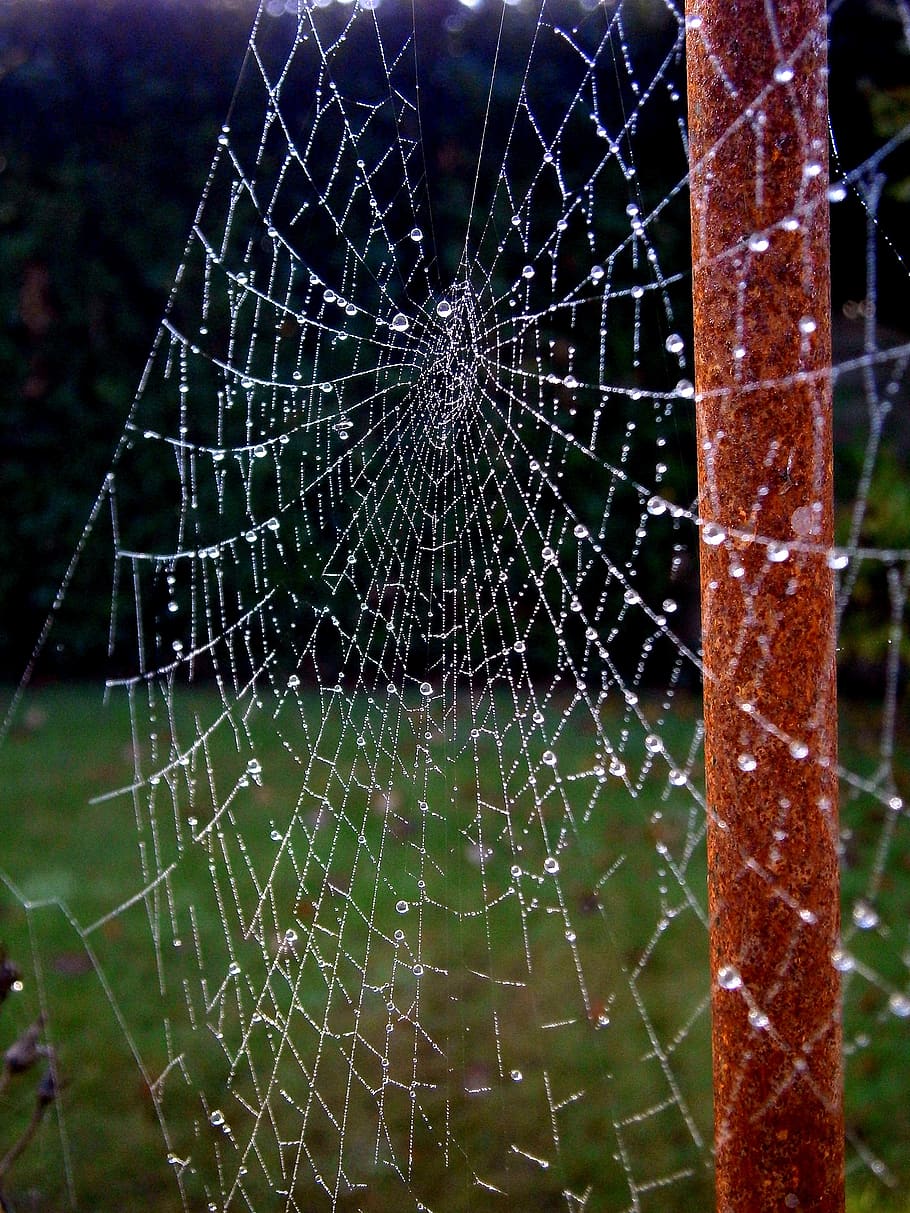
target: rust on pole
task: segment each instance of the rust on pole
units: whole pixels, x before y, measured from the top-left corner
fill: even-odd
[[[767,1213],[792,1209],[828,1213],[843,1210],[843,1124],[839,976],[831,960],[839,935],[834,586],[827,553],[833,541],[826,53],[824,0],[687,0],[687,48],[704,678],[717,1209],[722,1213]]]

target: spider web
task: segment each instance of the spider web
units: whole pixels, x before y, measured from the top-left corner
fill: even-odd
[[[682,13],[676,4],[494,6],[478,13],[431,6],[264,6],[256,20],[231,116],[224,126],[163,323],[89,529],[109,517],[113,551],[109,697],[129,705],[132,773],[99,801],[138,841],[135,885],[92,922],[65,908],[149,1088],[174,1181],[186,1209],[686,1209],[710,1199],[711,1135],[707,934],[696,580],[699,544],[714,539],[695,511]],[[882,580],[890,612],[876,771],[842,769],[850,889],[843,943],[832,961],[845,975],[848,1062],[907,1033],[906,896],[884,896],[893,860],[907,849],[895,755],[910,552],[866,537],[871,487],[890,416],[906,405],[908,345],[881,343],[870,306],[860,351],[835,370],[837,391],[864,394],[869,430],[845,544],[831,553],[845,627],[857,593]],[[154,1046],[119,1011],[115,924],[147,920],[149,1017],[162,1026]],[[841,168],[831,201],[865,210],[874,270],[881,173],[906,131],[866,161]],[[896,1181],[877,1145],[852,1121],[853,1164]],[[151,527],[142,488],[166,478],[173,511],[165,533]],[[79,1198],[79,1169],[61,1113],[60,1135],[71,1196]],[[6,883],[33,920],[42,907]]]

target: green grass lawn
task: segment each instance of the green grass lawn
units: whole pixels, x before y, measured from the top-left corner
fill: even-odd
[[[563,1190],[592,1191],[585,1213],[630,1207],[630,1173],[640,1185],[643,1211],[710,1208],[710,1062],[701,812],[687,787],[670,785],[625,716],[611,721],[634,789],[590,777],[593,734],[569,729],[560,739],[558,769],[545,791],[526,787],[519,734],[496,725],[474,739],[421,738],[407,714],[395,719],[367,698],[321,714],[314,694],[300,694],[271,722],[253,708],[209,731],[223,707],[212,692],[186,692],[138,741],[141,780],[135,780],[127,705],[116,700],[103,711],[95,688],[51,687],[30,694],[0,757],[3,832],[0,942],[22,970],[25,985],[0,1011],[3,1048],[44,1008],[66,1089],[4,1186],[18,1209],[63,1210],[75,1192],[81,1207],[102,1211],[222,1208],[221,1191],[233,1192],[231,1208],[280,1209],[291,1186],[300,1208],[328,1209],[339,1171],[357,1187],[337,1208],[392,1211],[422,1204],[438,1213],[565,1209]],[[910,1182],[909,1023],[885,1012],[882,990],[852,977],[847,987],[848,1125],[897,1178],[891,1193],[861,1164],[851,1172],[851,1209],[864,1213],[904,1209]],[[908,841],[898,831],[889,847],[878,907],[889,931],[864,932],[850,946],[862,964],[894,983],[906,964],[893,937],[909,909]],[[857,794],[843,803],[850,838],[844,877],[846,906],[863,893],[884,824],[873,799]],[[30,1114],[35,1078],[26,1074],[0,1095],[0,1152],[6,1150]],[[678,701],[660,731],[669,752],[684,756],[695,732],[696,706]],[[846,711],[849,769],[874,774],[874,734]],[[513,810],[507,821],[494,801],[504,787]],[[93,799],[136,782],[137,794]],[[559,880],[544,866],[559,851]]]

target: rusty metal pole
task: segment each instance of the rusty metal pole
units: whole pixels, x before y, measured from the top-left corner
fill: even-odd
[[[831,957],[839,936],[834,591],[826,550],[833,543],[826,52],[824,0],[687,0],[687,49],[705,705],[717,1209],[722,1213],[839,1212],[844,1208],[840,985]]]

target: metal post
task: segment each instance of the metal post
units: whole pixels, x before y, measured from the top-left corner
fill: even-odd
[[[687,47],[704,664],[717,1208],[722,1213],[797,1210],[828,1213],[843,1210],[843,1124],[839,979],[831,958],[839,933],[834,592],[826,550],[833,541],[825,4],[822,0],[687,0]]]

